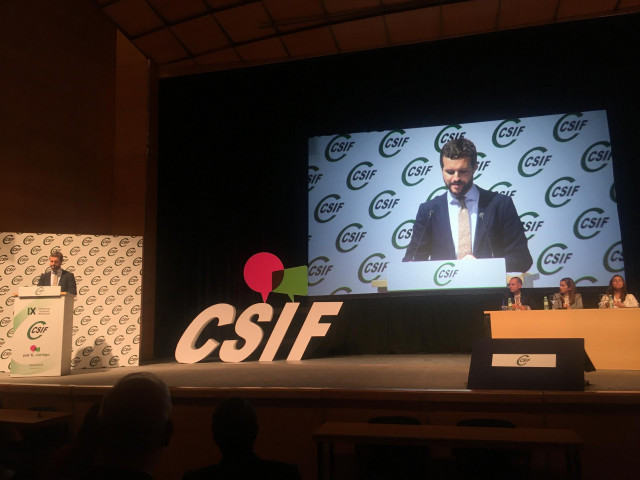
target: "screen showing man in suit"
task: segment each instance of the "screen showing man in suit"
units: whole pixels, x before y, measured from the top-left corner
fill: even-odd
[[[523,226],[511,198],[493,191],[485,190],[474,184],[474,174],[478,168],[477,151],[473,142],[463,137],[448,141],[441,149],[440,162],[444,182],[447,192],[423,203],[419,206],[410,243],[402,261],[413,261],[488,258],[504,258],[507,272],[527,272],[533,263]]]
[[[624,272],[620,226],[613,171],[614,163],[606,111],[601,110],[405,128],[390,124],[387,129],[315,136],[309,139],[308,190],[308,250],[309,296],[384,293],[378,285],[389,279],[389,268],[401,261],[436,261],[424,270],[464,257],[504,259],[507,272],[523,277],[525,288],[556,288],[561,278],[570,277],[593,286],[607,286],[613,272]],[[476,288],[472,279],[464,285],[447,283],[436,288],[463,292],[465,288]],[[476,271],[484,263],[472,260],[464,263],[464,271]],[[502,279],[494,285],[504,286]]]
[[[61,268],[64,258],[63,254],[59,251],[55,251],[50,253],[49,261],[50,271],[42,274],[38,282],[38,286],[54,286],[61,285],[61,292],[66,292],[70,294],[77,295],[77,288],[74,274],[71,272]]]

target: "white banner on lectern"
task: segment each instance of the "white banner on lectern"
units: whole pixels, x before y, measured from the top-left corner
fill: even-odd
[[[25,287],[19,287],[18,292],[20,297],[59,297],[61,294],[61,286],[57,285],[58,286],[47,286]],[[14,312],[15,310],[15,303],[14,305]]]
[[[394,262],[389,264],[387,268],[387,291],[395,291],[427,290],[448,289],[481,288],[503,288],[506,282],[505,261],[502,257],[494,259],[478,259],[408,262]]]
[[[10,369],[11,376],[57,376],[68,374],[70,370],[70,363],[66,354],[71,344],[71,334],[73,311],[73,299],[64,295],[60,296],[60,286],[53,287],[20,287],[20,294],[15,300],[14,305],[13,336],[10,343],[12,354]],[[57,295],[51,295],[54,291],[58,291]]]

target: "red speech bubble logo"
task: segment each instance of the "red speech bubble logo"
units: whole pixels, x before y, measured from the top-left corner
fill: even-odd
[[[279,258],[271,253],[263,252],[254,255],[247,260],[243,272],[245,281],[250,288],[255,291],[261,293],[263,301],[265,303],[269,294],[274,288],[278,286],[273,284],[273,273],[284,270],[284,266]]]

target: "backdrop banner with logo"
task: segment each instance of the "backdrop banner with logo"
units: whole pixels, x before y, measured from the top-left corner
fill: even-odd
[[[439,161],[442,145],[454,138],[464,137],[474,142],[478,151],[478,168],[473,179],[476,186],[512,197],[526,234],[533,264],[525,277],[526,287],[557,287],[561,278],[570,277],[582,286],[606,286],[614,273],[622,272],[624,267],[612,165],[612,156],[606,111],[588,111],[536,117],[505,119],[476,123],[315,137],[309,140],[309,254],[309,295],[354,294],[377,293],[374,280],[385,280],[388,264],[401,261],[411,238],[413,224],[420,204],[446,192]]]
[[[14,304],[19,287],[37,285],[41,274],[49,272],[49,255],[51,251],[60,250],[65,258],[62,268],[75,274],[78,292],[74,301],[72,339],[72,350],[69,354],[69,360],[72,368],[88,368],[134,366],[139,364],[139,358],[143,241],[142,237],[99,235],[31,233],[15,233],[1,232],[0,237],[0,370],[8,371],[12,352],[8,344],[13,335]]]

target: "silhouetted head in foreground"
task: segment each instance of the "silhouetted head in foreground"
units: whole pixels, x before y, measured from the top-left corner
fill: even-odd
[[[258,431],[258,425],[256,413],[249,402],[240,398],[231,398],[224,401],[213,414],[211,426],[214,440],[225,457],[229,456],[246,455],[253,451],[254,444]]]
[[[161,449],[168,444],[173,428],[170,418],[171,412],[171,399],[169,390],[166,384],[156,376],[147,372],[128,374],[118,381],[106,395],[101,403],[98,416],[101,437],[98,464],[114,466],[148,472],[152,470],[159,457]]]

